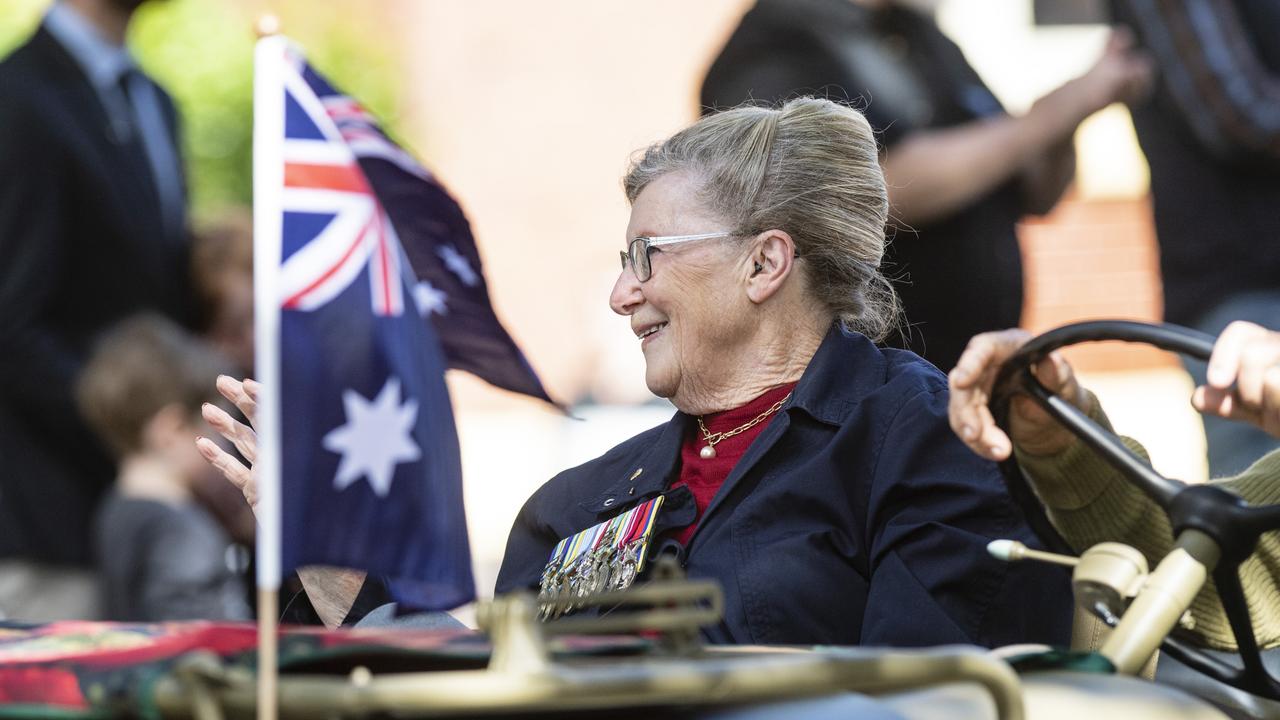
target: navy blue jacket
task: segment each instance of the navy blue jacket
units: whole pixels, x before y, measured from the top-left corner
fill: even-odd
[[[991,646],[1027,641],[1067,644],[1070,635],[1071,595],[1065,571],[1035,563],[1007,564],[992,559],[984,548],[991,539],[1012,538],[1038,546],[1006,492],[996,466],[973,455],[948,429],[946,377],[912,352],[879,349],[863,336],[832,328],[784,408],[754,441],[711,503],[686,549],[666,538],[655,552],[677,552],[690,577],[718,579],[725,592],[724,622],[705,631],[711,642],[921,646],[963,642]],[[692,497],[686,488],[666,490],[680,472],[680,448],[694,418],[678,412],[671,421],[627,440],[599,458],[555,476],[527,500],[512,529],[496,587],[498,593],[535,587],[555,542],[657,494],[668,492],[656,531],[688,525],[695,515]]]

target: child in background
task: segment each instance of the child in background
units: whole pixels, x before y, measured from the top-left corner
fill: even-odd
[[[125,621],[153,621],[186,619],[249,619],[245,582],[236,567],[237,549],[215,519],[198,502],[192,490],[206,482],[211,469],[195,448],[195,437],[209,433],[201,416],[201,405],[215,400],[214,379],[228,368],[218,355],[171,322],[157,315],[142,315],[121,324],[102,340],[81,376],[76,394],[85,418],[120,460],[117,481],[99,508],[94,529],[95,549],[102,580],[104,614],[107,619]]]

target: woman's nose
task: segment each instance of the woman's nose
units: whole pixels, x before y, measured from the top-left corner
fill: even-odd
[[[635,273],[628,267],[620,272],[610,296],[610,308],[619,315],[630,316],[643,302],[643,295],[641,291],[640,283],[636,278]]]

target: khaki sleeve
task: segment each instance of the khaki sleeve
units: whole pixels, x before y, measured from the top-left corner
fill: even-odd
[[[1153,568],[1170,550],[1174,541],[1168,517],[1154,502],[1080,441],[1054,456],[1032,456],[1015,449],[1016,457],[1035,493],[1046,506],[1050,520],[1071,546],[1080,552],[1102,541],[1123,542],[1141,551]],[[1253,555],[1240,566],[1240,577],[1250,605],[1258,641],[1265,648],[1280,646],[1280,533],[1274,532],[1264,535]],[[1254,505],[1280,504],[1280,450],[1266,455],[1239,476],[1211,481]],[[1200,636],[1208,646],[1231,651],[1237,648],[1215,586],[1211,580],[1193,601],[1188,629]],[[1089,416],[1107,429],[1113,429],[1095,398]],[[1121,437],[1125,445],[1149,462],[1145,449],[1133,438]]]
[[[1173,544],[1168,522],[1155,503],[1082,442],[1075,442],[1064,452],[1049,456],[1033,456],[1015,448],[1016,456],[1034,491],[1046,507],[1051,521],[1071,546],[1080,552],[1102,541],[1124,542],[1140,550],[1150,559],[1163,557]],[[1114,431],[1099,402],[1090,394],[1090,417],[1109,431]],[[1122,436],[1123,444],[1148,462],[1148,453],[1136,440]]]

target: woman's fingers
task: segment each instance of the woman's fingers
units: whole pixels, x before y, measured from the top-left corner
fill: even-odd
[[[241,491],[251,507],[257,506],[256,484],[251,469],[210,439],[197,438],[196,445],[200,454]],[[257,438],[253,427],[237,420],[221,408],[207,402],[202,407],[202,416],[217,432],[232,443],[240,454],[251,464],[256,462]],[[236,406],[252,424],[256,415],[257,401],[261,389],[259,384],[249,379],[242,381],[224,375],[217,378],[216,385],[219,392]]]
[[[256,434],[252,428],[232,418],[227,412],[212,404],[206,403],[202,407],[202,417],[221,435],[233,443],[240,454],[251,464],[256,462],[257,439]]]
[[[225,375],[220,375],[216,381],[216,386],[220,393],[235,405],[244,415],[251,425],[255,422],[258,394],[260,390],[260,385],[250,379],[240,381]]]
[[[256,507],[256,483],[253,478],[251,470],[208,438],[201,437],[196,439],[196,446],[201,455],[235,486],[240,490],[251,507]]]

